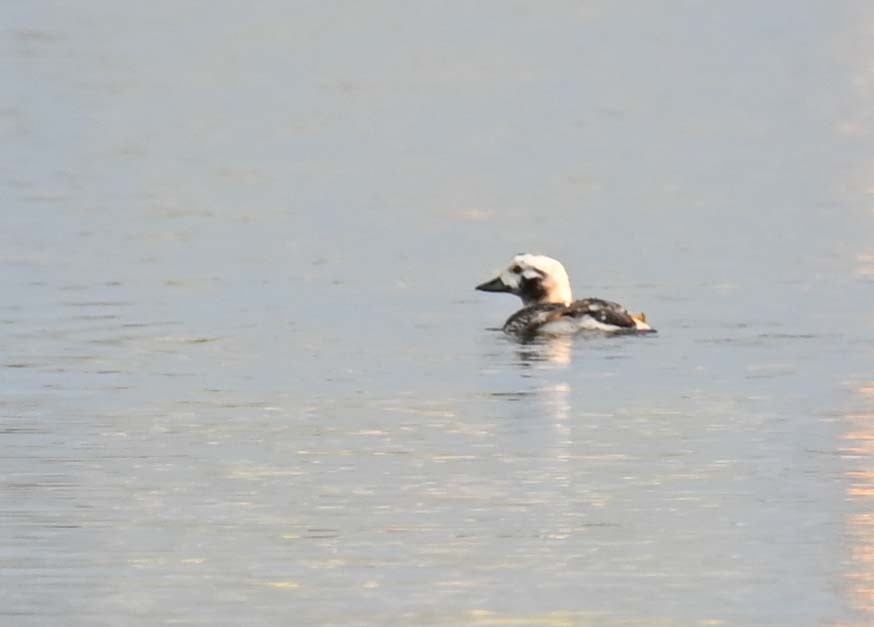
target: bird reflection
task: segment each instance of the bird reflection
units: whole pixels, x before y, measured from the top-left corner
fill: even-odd
[[[509,425],[516,425],[510,432],[514,438],[524,434],[524,441],[519,441],[528,451],[540,449],[547,466],[541,470],[548,475],[561,476],[563,471],[550,466],[556,462],[562,463],[567,459],[572,442],[573,390],[571,382],[564,372],[572,363],[574,338],[569,336],[557,337],[542,337],[523,343],[515,344],[510,354],[515,356],[519,373],[524,380],[535,385],[522,390],[494,392],[490,395],[513,403],[505,407]],[[553,486],[561,485],[557,479]]]
[[[573,338],[569,336],[546,337],[522,344],[516,353],[521,365],[527,366],[550,365],[564,367],[571,364],[572,358]]]

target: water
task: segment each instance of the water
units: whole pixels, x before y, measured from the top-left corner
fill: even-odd
[[[155,2],[142,5],[93,0],[84,3],[7,1],[0,29],[0,168],[2,289],[0,371],[0,614],[8,625],[864,625],[874,622],[874,375],[871,370],[874,298],[872,9],[867,2],[675,3],[550,2]],[[522,249],[563,259],[579,296],[609,297],[646,312],[660,333],[653,337],[589,338],[519,345],[495,331],[518,303],[472,290]]]

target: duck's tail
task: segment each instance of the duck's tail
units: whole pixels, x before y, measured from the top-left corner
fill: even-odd
[[[645,313],[642,312],[638,313],[632,313],[630,314],[635,323],[636,330],[643,331],[656,332],[647,322],[647,317]]]

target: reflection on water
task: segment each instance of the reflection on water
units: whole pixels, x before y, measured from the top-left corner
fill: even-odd
[[[842,456],[849,461],[851,469],[847,471],[847,496],[854,505],[854,512],[849,514],[847,520],[851,565],[847,576],[854,604],[874,621],[874,383],[870,382],[860,386],[857,391],[868,408],[844,415],[844,420],[848,430],[843,437],[848,443],[841,451]]]
[[[521,345],[517,352],[521,364],[530,365],[540,363],[546,363],[561,367],[571,365],[572,350],[574,343],[574,338],[569,336],[560,336],[538,339]]]
[[[846,472],[847,484],[846,493],[854,509],[847,515],[847,531],[850,548],[850,565],[847,577],[853,603],[861,610],[868,624],[874,622],[874,383],[869,381],[856,386],[858,409],[844,415],[843,420],[847,430],[842,436],[847,443],[840,451],[851,469]],[[849,38],[839,48],[851,59],[852,97],[846,115],[836,126],[835,131],[853,140],[870,142],[874,129],[871,113],[874,101],[874,49],[871,36],[874,31],[874,13],[869,5],[862,5],[851,31],[860,36]],[[848,189],[864,199],[863,206],[870,214],[874,208],[871,201],[874,191],[874,158],[869,154],[853,161],[846,174],[845,184]],[[871,241],[869,237],[861,244],[853,262],[853,274],[866,288],[874,276],[874,256],[871,252]],[[870,329],[870,310],[866,310],[854,323],[863,324]]]

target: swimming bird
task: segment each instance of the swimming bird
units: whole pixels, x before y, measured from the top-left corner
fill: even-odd
[[[521,253],[513,257],[509,266],[496,278],[476,286],[476,290],[490,292],[504,292],[518,295],[522,300],[524,307],[512,315],[504,324],[503,331],[508,334],[523,338],[529,338],[539,334],[553,335],[571,333],[582,330],[595,330],[610,333],[624,333],[655,332],[647,323],[645,314],[633,314],[617,303],[597,298],[589,298],[573,301],[568,273],[560,262],[547,256]]]

